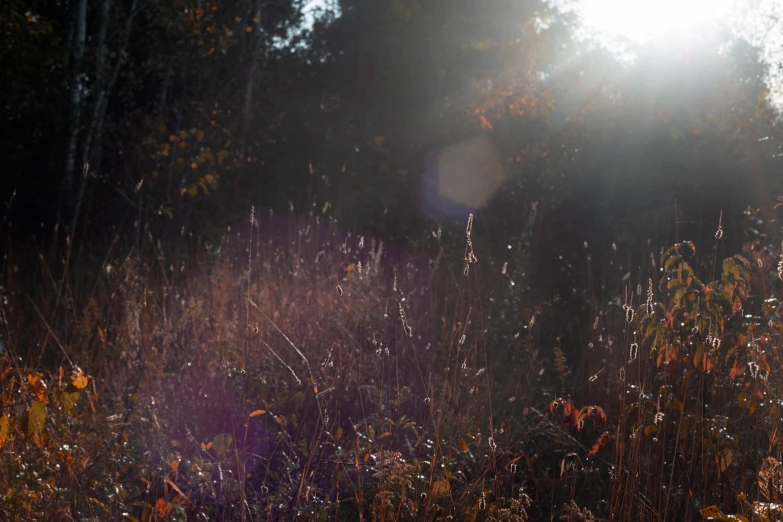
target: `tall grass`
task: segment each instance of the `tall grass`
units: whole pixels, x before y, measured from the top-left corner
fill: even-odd
[[[591,277],[581,292],[534,302],[526,289],[532,251],[506,259],[484,259],[476,227],[455,231],[427,230],[416,252],[344,231],[330,217],[277,217],[259,210],[216,245],[164,246],[152,235],[127,245],[118,237],[100,257],[68,245],[62,258],[51,264],[46,256],[6,255],[0,291],[4,351],[0,357],[0,421],[2,516],[9,519],[180,520],[698,520],[702,518],[777,520],[781,493],[779,332],[777,247],[749,243],[743,257],[698,256],[692,243],[681,242],[603,290]]]

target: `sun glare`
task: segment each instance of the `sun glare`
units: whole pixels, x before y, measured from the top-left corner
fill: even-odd
[[[575,6],[587,30],[597,31],[604,38],[626,38],[636,43],[642,43],[669,37],[680,37],[706,30],[729,13],[734,0],[581,0]]]

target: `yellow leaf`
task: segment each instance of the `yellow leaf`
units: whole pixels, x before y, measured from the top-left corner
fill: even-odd
[[[255,410],[248,415],[251,417],[255,417],[266,413],[266,410],[260,409],[256,410]]]
[[[713,505],[700,510],[700,514],[707,520],[717,520],[723,522],[747,522],[747,518],[741,515],[727,515],[722,512],[718,507]]]
[[[74,387],[78,389],[83,389],[87,386],[89,381],[87,377],[80,371],[72,377],[71,381]]]
[[[196,196],[198,191],[198,187],[197,185],[193,185],[187,189],[188,194],[191,196]]]
[[[335,440],[337,440],[339,441],[343,434],[343,430],[341,426],[340,428],[338,428],[335,434]]]
[[[62,395],[62,406],[64,410],[69,414],[74,408],[79,396],[79,392],[77,391],[70,392],[64,391]]]
[[[29,437],[39,433],[43,430],[44,424],[46,417],[46,407],[44,403],[40,401],[35,401],[28,412],[28,420],[27,433]]]

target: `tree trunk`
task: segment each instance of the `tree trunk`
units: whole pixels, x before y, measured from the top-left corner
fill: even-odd
[[[100,33],[101,38],[97,73],[99,88],[93,108],[92,116],[88,132],[85,138],[82,154],[83,165],[87,166],[92,158],[94,141],[102,136],[108,100],[115,85],[125,57],[134,18],[141,9],[137,8],[138,0],[133,0],[125,24],[122,43],[110,77],[106,77],[105,70],[105,39],[108,28],[108,14],[109,4],[108,0],[104,0],[102,6],[105,16]],[[80,181],[79,188],[69,227],[69,234],[74,235],[78,220],[88,180],[88,170],[85,166],[85,174]]]
[[[70,106],[70,130],[66,154],[65,168],[58,207],[58,224],[59,222],[65,193],[70,193],[72,187],[77,151],[77,145],[81,114],[83,86],[82,77],[82,66],[85,49],[86,33],[87,0],[77,0],[78,4],[75,13],[74,28],[74,41],[71,68],[72,72],[70,92],[71,96]]]
[[[250,61],[249,67],[245,81],[241,136],[242,154],[246,156],[249,152],[249,138],[252,115],[252,105],[256,74],[263,51],[262,18],[261,19],[263,5],[261,0],[255,0],[252,17],[255,21],[253,28]],[[247,176],[250,166],[245,160],[243,168],[239,170],[237,178],[234,183],[234,204],[241,204],[240,197],[243,193],[242,182]]]
[[[262,4],[261,0],[255,0],[253,12],[253,17],[255,21],[253,28],[253,39],[250,64],[245,83],[245,87],[243,111],[243,133],[247,134],[252,116],[252,100],[256,74],[262,49],[263,39],[261,31],[262,27],[261,18],[261,12]]]

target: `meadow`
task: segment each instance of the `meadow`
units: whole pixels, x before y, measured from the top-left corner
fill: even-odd
[[[1,517],[8,520],[545,520],[780,520],[783,477],[779,439],[781,396],[780,332],[783,326],[777,294],[783,277],[781,252],[769,237],[746,241],[742,251],[720,259],[721,225],[712,244],[697,246],[686,240],[643,256],[648,264],[606,283],[589,280],[574,296],[541,299],[524,288],[535,244],[503,263],[482,251],[470,215],[463,230],[427,229],[415,249],[345,232],[328,213],[280,216],[254,209],[244,225],[227,230],[219,243],[164,245],[149,232],[141,241],[128,241],[118,233],[105,251],[68,243],[54,262],[43,249],[5,253],[0,290],[3,347],[0,362]],[[590,263],[590,246],[585,243],[583,262]]]

